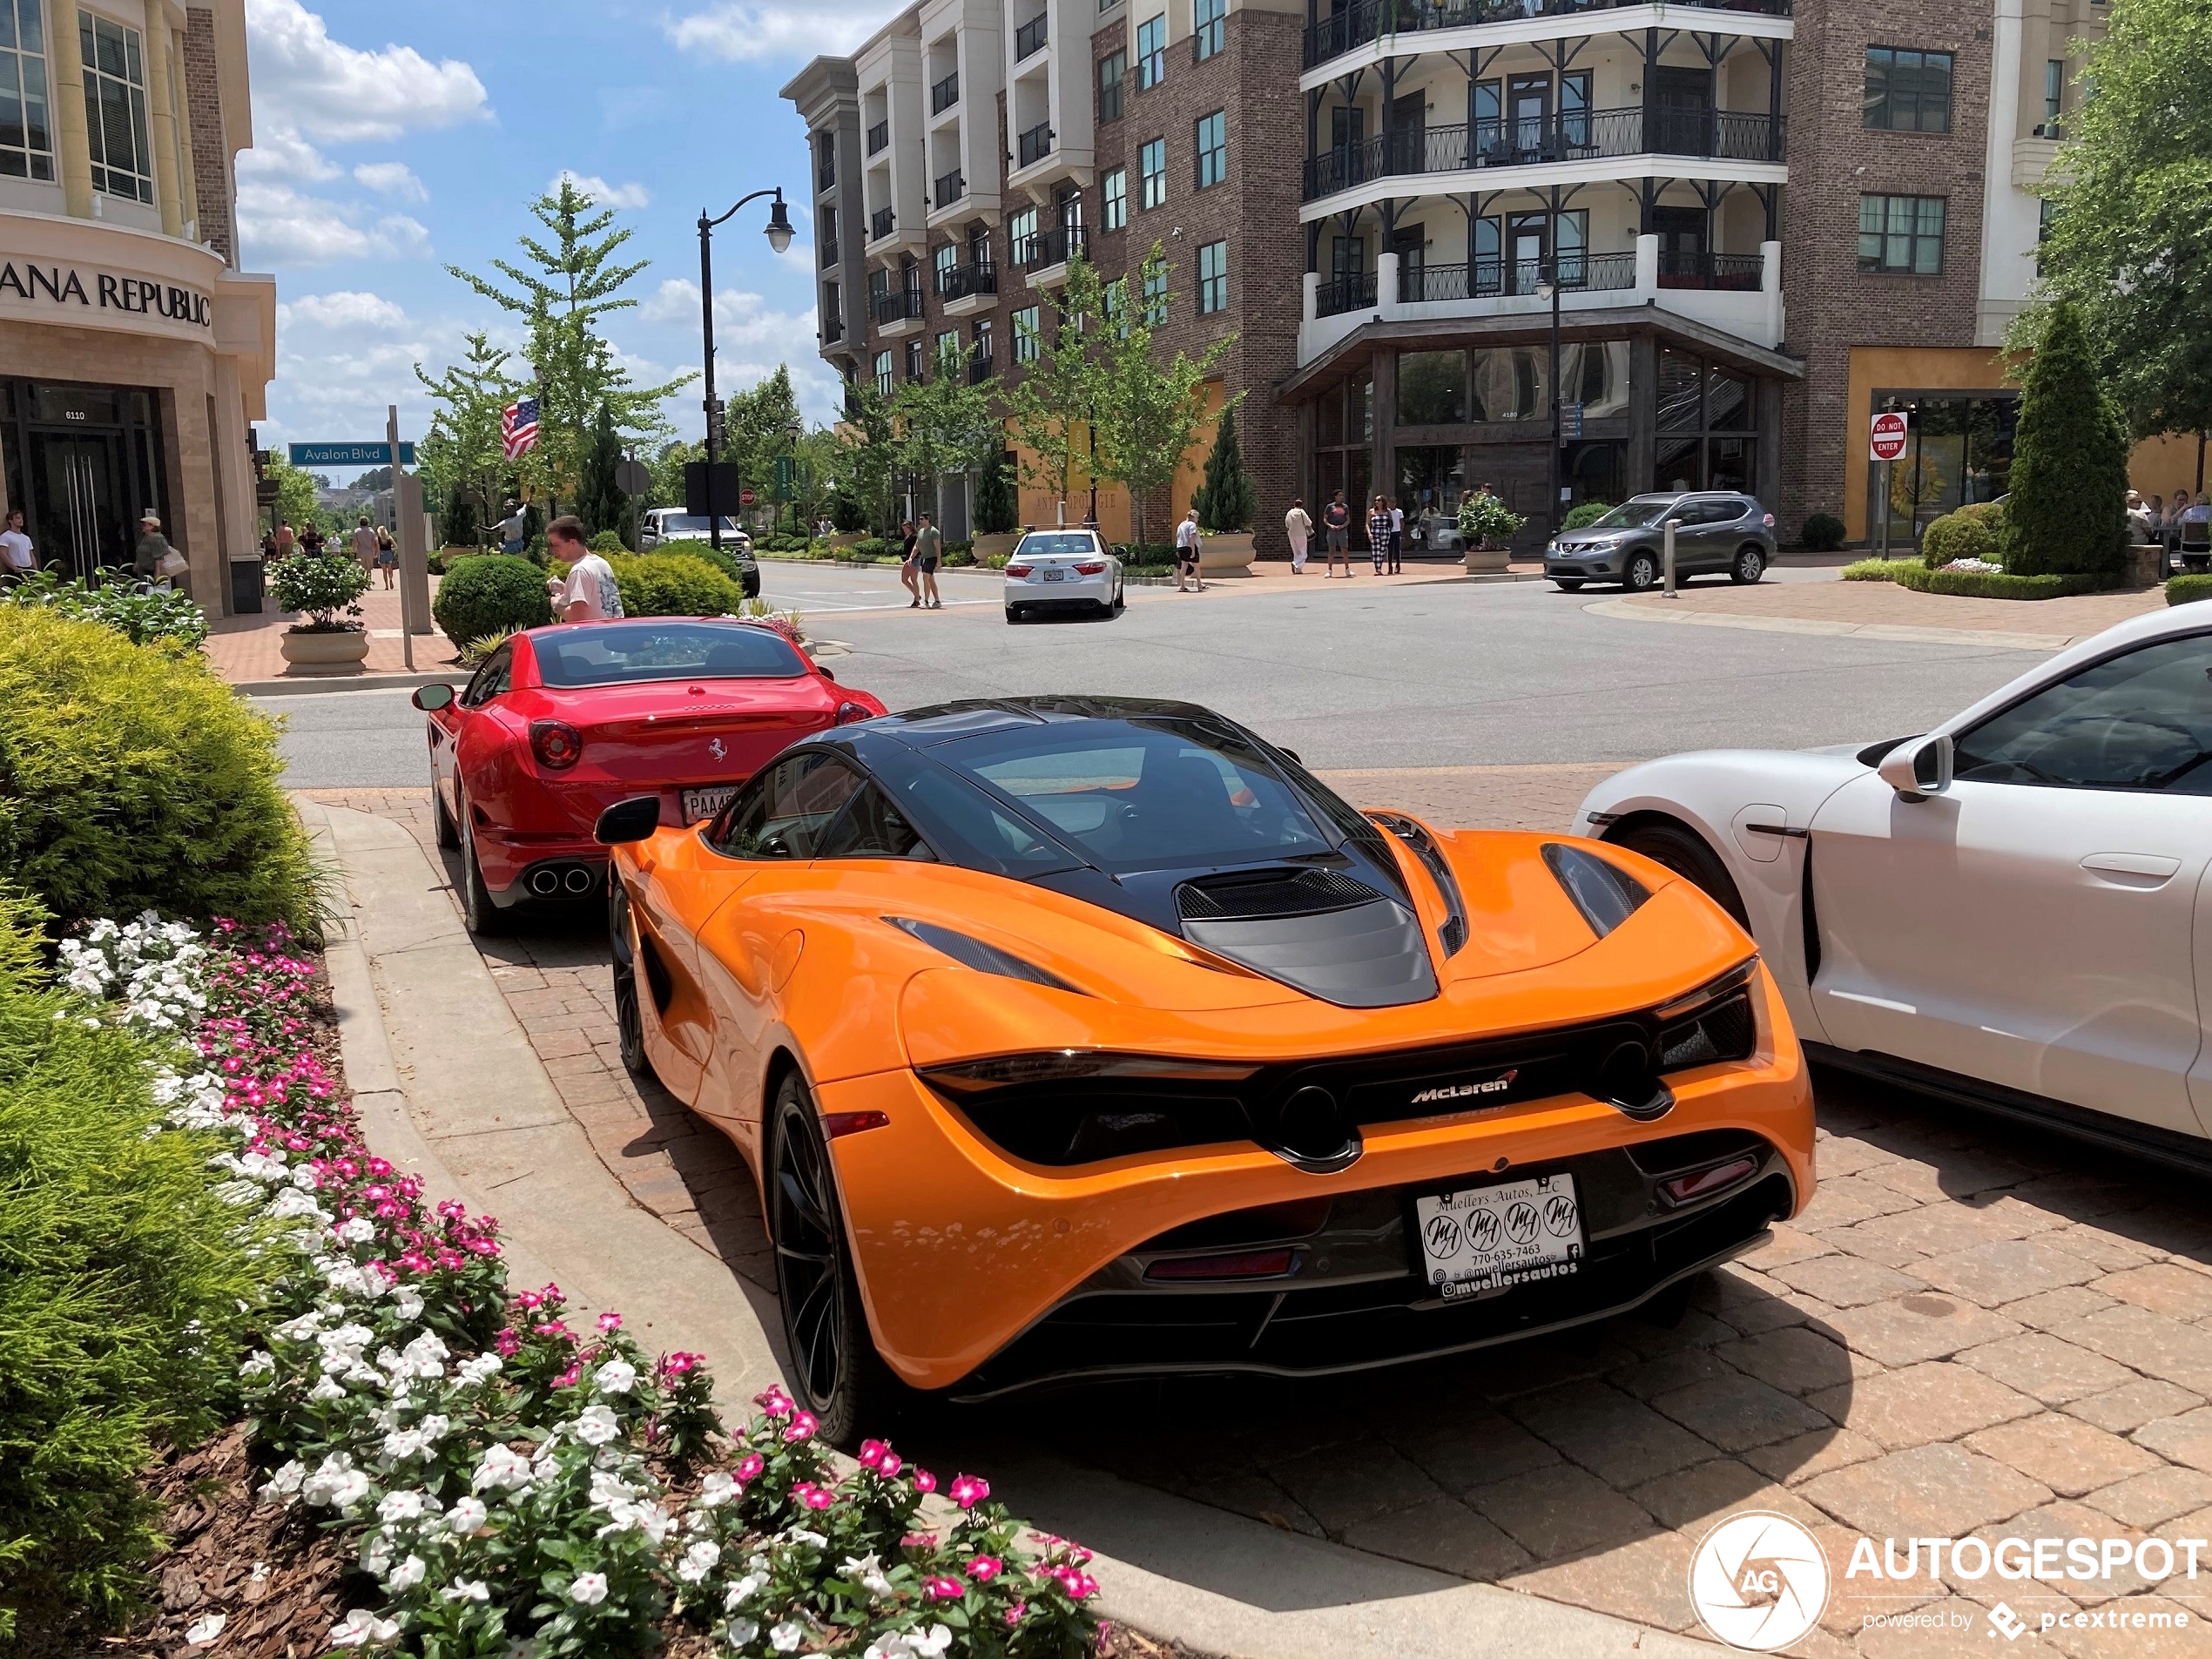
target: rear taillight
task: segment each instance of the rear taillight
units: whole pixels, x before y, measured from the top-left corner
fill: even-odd
[[[832,1139],[888,1126],[891,1121],[887,1114],[880,1110],[860,1110],[824,1114],[821,1119],[826,1136]]]
[[[1662,1183],[1662,1190],[1673,1204],[1682,1204],[1714,1194],[1743,1180],[1756,1171],[1760,1165],[1756,1157],[1745,1156],[1706,1170],[1672,1178]]]
[[[1005,567],[1005,575],[1011,578],[1026,578],[1031,572],[1032,567],[1027,564],[1010,564]]]
[[[538,720],[532,723],[529,731],[532,752],[540,765],[550,770],[565,770],[576,765],[581,755],[583,742],[581,734],[572,725],[559,720]]]
[[[1288,1247],[1155,1261],[1147,1267],[1145,1276],[1150,1281],[1212,1281],[1282,1278],[1292,1272],[1295,1254]]]
[[[1771,529],[1776,522],[1774,515],[1767,513],[1763,516],[1762,523],[1764,527]]]
[[[1103,561],[1090,561],[1079,563],[1074,567],[1076,573],[1087,576],[1093,576],[1103,573],[1107,567]]]
[[[866,707],[855,702],[847,701],[840,704],[836,713],[834,724],[840,725],[856,723],[873,718],[872,712]]]

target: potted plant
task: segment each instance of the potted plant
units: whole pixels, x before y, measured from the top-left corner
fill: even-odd
[[[1464,567],[1469,573],[1498,573],[1507,569],[1508,553],[1503,543],[1525,527],[1527,521],[1485,489],[1462,497],[1458,514],[1459,530],[1465,543]]]
[[[1201,526],[1200,565],[1202,577],[1247,577],[1255,551],[1251,523],[1256,508],[1255,491],[1243,466],[1233,407],[1224,411],[1204,470],[1204,479],[1193,499]]]
[[[280,608],[303,617],[280,637],[280,651],[288,665],[312,672],[357,671],[368,656],[369,642],[359,601],[371,583],[368,569],[348,557],[299,556],[275,565],[269,574],[268,589]]]

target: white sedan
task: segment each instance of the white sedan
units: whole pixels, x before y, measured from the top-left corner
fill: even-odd
[[[2050,659],[1925,735],[1830,752],[1716,751],[1681,755],[1629,768],[1591,792],[1572,828],[1647,853],[1703,887],[1744,924],[1760,947],[1811,1055],[1830,1063],[2202,1170],[2212,1160],[2212,1055],[2203,1040],[2212,970],[2212,604],[2183,606],[2132,619]]]
[[[1056,609],[1075,610],[1103,616],[1116,614],[1124,605],[1123,572],[1120,560],[1096,532],[1081,528],[1028,531],[1016,546],[1005,568],[1004,604],[1008,623],[1017,623],[1034,611]]]

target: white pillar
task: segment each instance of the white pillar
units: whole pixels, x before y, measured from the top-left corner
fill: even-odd
[[[1381,316],[1386,319],[1399,315],[1399,278],[1400,255],[1395,252],[1384,252],[1379,255],[1377,262],[1377,308]]]
[[[1659,285],[1659,263],[1660,239],[1655,234],[1638,234],[1635,239],[1635,287],[1640,299],[1649,299],[1656,294]]]
[[[1318,296],[1320,277],[1317,272],[1309,272],[1304,274],[1302,292],[1302,320],[1309,325],[1317,320]]]
[[[1761,283],[1769,347],[1777,345],[1785,338],[1784,309],[1782,280],[1782,262],[1783,245],[1777,239],[1761,243],[1762,266]]]

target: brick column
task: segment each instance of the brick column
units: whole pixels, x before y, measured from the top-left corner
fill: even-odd
[[[170,71],[170,37],[164,0],[145,0],[142,55],[145,68],[156,197],[163,233],[170,237],[181,237],[184,218],[179,196],[177,136]]]
[[[57,151],[57,156],[67,214],[82,219],[93,217],[93,195],[78,9],[74,0],[52,0],[51,10],[51,61],[53,71],[52,103]]]
[[[221,91],[213,13],[206,5],[188,6],[184,55],[186,118],[191,128],[191,152],[195,172],[194,193],[200,239],[236,268],[239,261],[233,226],[229,150],[225,140]]]

